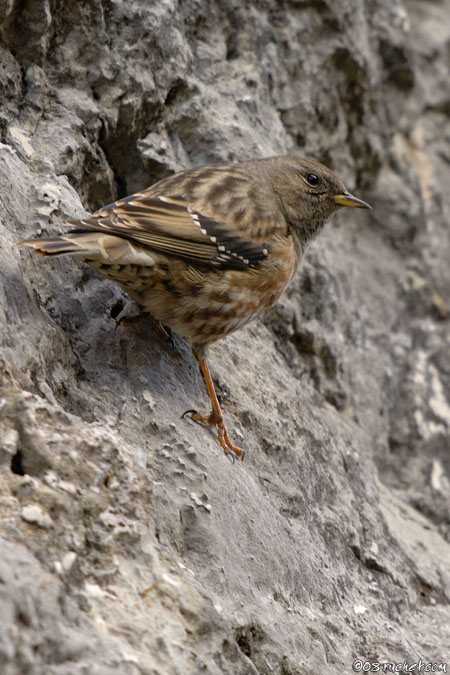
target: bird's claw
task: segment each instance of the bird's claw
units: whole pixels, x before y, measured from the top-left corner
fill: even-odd
[[[128,327],[132,326],[138,323],[148,316],[148,312],[140,312],[139,314],[129,315],[125,314],[115,320],[115,330],[121,326]]]
[[[245,452],[240,448],[232,444],[222,418],[217,416],[213,410],[209,416],[200,414],[194,409],[189,409],[184,412],[181,417],[182,418],[189,416],[191,420],[197,424],[212,426],[215,426],[217,430],[217,439],[225,454],[229,456],[233,463],[237,457],[243,461]]]
[[[184,411],[182,415],[181,414],[181,419],[184,419],[186,416],[191,415],[198,415],[198,411],[194,409],[189,409],[185,411]],[[191,418],[192,420],[192,417]]]
[[[130,327],[138,323],[143,319],[150,317],[166,343],[169,343],[172,349],[175,349],[175,342],[171,330],[159,321],[154,319],[149,312],[144,311],[138,314],[129,316],[125,315],[115,320],[115,331],[120,326]]]
[[[171,329],[169,327],[165,326],[160,322],[158,320],[157,325],[158,329],[162,336],[165,341],[165,342],[169,343],[172,349],[175,350],[176,346],[175,347],[175,343]]]

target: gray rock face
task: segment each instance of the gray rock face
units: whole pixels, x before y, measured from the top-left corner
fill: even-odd
[[[0,2],[0,279],[0,670],[2,675],[163,674],[208,673],[282,675],[351,673],[352,662],[437,663],[448,661],[450,642],[450,300],[450,128],[450,0],[331,0],[247,3],[194,0],[58,2]],[[187,344],[177,338],[175,349],[161,342],[151,322],[115,330],[114,319],[128,303],[122,291],[74,260],[45,261],[14,245],[20,238],[56,232],[61,218],[79,216],[177,170],[210,162],[246,159],[288,152],[314,157],[335,168],[350,188],[373,205],[373,213],[340,212],[313,246],[283,300],[262,319],[213,347],[210,360],[232,439],[247,450],[244,464],[230,464],[209,432],[179,419],[185,408],[208,405],[203,383]]]

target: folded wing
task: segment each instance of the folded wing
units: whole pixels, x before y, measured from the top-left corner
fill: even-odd
[[[110,252],[118,264],[125,263],[120,254],[121,249],[129,262],[134,256],[151,261],[151,251],[178,257],[194,264],[201,264],[233,269],[257,268],[268,255],[268,246],[264,243],[251,241],[222,221],[203,214],[194,208],[182,197],[154,196],[150,189],[115,202],[97,211],[93,216],[77,220],[65,221],[76,228],[59,237],[43,240],[36,239],[23,242],[45,255],[67,255],[92,256],[97,248],[99,254]]]

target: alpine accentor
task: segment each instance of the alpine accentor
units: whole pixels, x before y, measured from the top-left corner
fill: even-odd
[[[327,218],[342,206],[370,208],[368,204],[351,195],[333,172],[318,162],[290,156],[281,156],[239,163],[200,167],[173,175],[144,190],[104,207],[91,216],[78,220],[64,221],[73,228],[59,236],[46,239],[32,239],[20,242],[47,256],[74,255],[96,268],[116,283],[159,323],[190,339],[194,353],[200,364],[213,408],[209,416],[188,410],[194,422],[216,426],[220,445],[226,451],[243,458],[243,451],[230,441],[208,367],[205,360],[208,345],[240,328],[277,301],[292,277],[308,244],[321,230]]]

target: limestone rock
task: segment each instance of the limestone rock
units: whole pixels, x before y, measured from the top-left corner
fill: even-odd
[[[5,0],[0,3],[0,655],[2,675],[136,674],[173,675],[189,673],[285,675],[350,673],[353,661],[444,663],[450,642],[450,358],[449,315],[450,186],[449,0],[337,0],[244,3],[237,0],[62,2]],[[313,156],[338,170],[348,187],[374,206],[372,213],[339,213],[314,245],[285,296],[266,316],[213,347],[210,361],[232,438],[246,449],[245,463],[230,464],[209,432],[179,418],[184,409],[208,405],[203,383],[187,343],[162,344],[151,322],[115,330],[115,319],[129,302],[121,290],[75,260],[45,261],[14,245],[21,238],[55,232],[64,216],[76,217],[180,169],[210,162],[245,159],[289,152]]]

